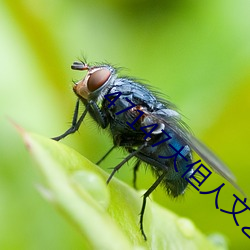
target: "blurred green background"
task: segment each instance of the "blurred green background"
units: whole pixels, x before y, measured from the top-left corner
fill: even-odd
[[[192,0],[162,1],[131,0],[79,1],[39,0],[35,1],[0,1],[0,155],[0,249],[81,249],[82,237],[57,211],[40,196],[35,187],[40,178],[18,134],[8,120],[8,116],[26,129],[50,137],[59,135],[69,127],[76,99],[72,91],[72,81],[82,78],[82,72],[75,72],[70,69],[71,62],[85,54],[89,62],[107,61],[113,64],[127,68],[124,74],[144,79],[167,96],[178,106],[186,121],[196,135],[227,163],[235,174],[242,189],[250,196],[249,173],[249,160],[248,156],[250,136],[249,126],[250,116],[250,0],[226,0],[196,1]],[[182,216],[190,218],[206,235],[217,231],[223,234],[230,240],[230,249],[250,249],[250,240],[241,231],[242,226],[250,226],[250,210],[237,216],[240,227],[236,226],[232,216],[215,209],[215,195],[201,195],[191,187],[184,197],[174,200],[166,196],[163,189],[159,188],[152,197],[158,202]],[[81,127],[80,131],[62,141],[95,162],[110,148],[112,142],[105,132],[98,130],[89,117]],[[219,207],[231,211],[234,202],[233,193],[244,198],[227,182],[219,197]],[[154,180],[150,173],[142,168],[139,173],[138,187],[146,189]],[[107,171],[121,160],[124,155],[122,151],[116,150],[102,165]],[[202,191],[212,190],[225,181],[214,173],[202,187]],[[130,184],[132,183],[132,163],[119,170],[117,177]],[[237,210],[243,209],[242,205],[237,205]]]

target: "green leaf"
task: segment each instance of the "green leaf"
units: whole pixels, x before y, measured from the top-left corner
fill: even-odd
[[[135,190],[118,180],[114,176],[109,185],[106,185],[108,174],[85,158],[74,150],[56,141],[23,131],[19,128],[25,143],[30,153],[35,160],[45,179],[46,187],[39,185],[39,190],[48,201],[54,204],[57,209],[80,231],[84,239],[85,244],[82,249],[109,249],[107,250],[151,249],[225,249],[225,246],[216,246],[203,235],[189,219],[179,217],[175,214],[161,207],[148,198],[144,220],[144,227],[148,240],[144,241],[139,228],[139,215],[142,201],[141,197],[143,193]]]

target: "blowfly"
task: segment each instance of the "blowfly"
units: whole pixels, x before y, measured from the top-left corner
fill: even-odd
[[[74,62],[71,68],[74,70],[82,70],[87,72],[86,76],[73,86],[73,90],[78,98],[76,104],[71,127],[63,134],[53,139],[57,141],[78,130],[87,113],[89,113],[96,123],[103,129],[108,129],[113,139],[113,146],[98,163],[100,163],[114,148],[119,147],[125,148],[128,154],[122,162],[115,167],[107,181],[108,184],[115,173],[127,162],[132,158],[136,158],[136,162],[134,168],[134,185],[136,178],[136,172],[141,164],[144,163],[150,167],[156,177],[156,181],[152,185],[144,194],[140,216],[140,229],[145,240],[146,240],[146,235],[143,228],[143,217],[146,205],[146,199],[154,190],[159,184],[163,185],[167,193],[172,197],[176,197],[184,193],[189,183],[188,179],[194,172],[194,167],[197,162],[193,162],[192,151],[196,152],[214,171],[218,173],[228,181],[241,192],[235,181],[234,177],[230,170],[209,150],[190,133],[173,104],[158,97],[148,86],[128,77],[118,77],[117,69],[107,64],[91,66],[84,62]],[[85,107],[84,112],[79,115],[79,109],[80,101]]]

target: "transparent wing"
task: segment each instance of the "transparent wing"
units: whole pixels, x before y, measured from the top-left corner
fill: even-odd
[[[181,141],[186,144],[200,156],[215,172],[219,174],[232,184],[234,187],[246,197],[246,196],[239,186],[236,183],[236,178],[226,165],[209,149],[201,142],[192,135],[186,127],[185,125],[178,117],[166,115],[164,117],[163,112],[159,113],[161,114],[153,113],[147,115],[151,116],[154,120],[158,120],[159,123],[163,123],[164,124],[166,128],[168,128],[174,132]]]

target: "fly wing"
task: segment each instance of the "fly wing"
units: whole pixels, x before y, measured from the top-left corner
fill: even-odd
[[[169,111],[163,112],[166,110],[161,110],[158,114],[158,112],[151,113],[150,115],[154,116],[154,119],[159,121],[159,123],[164,123],[165,127],[173,131],[179,139],[188,145],[216,172],[226,179],[228,181],[240,192],[246,197],[246,196],[239,186],[236,183],[236,178],[226,165],[209,149],[201,142],[192,135],[189,131],[184,123],[180,119],[180,117],[171,115]],[[176,111],[173,112],[177,113]]]
[[[182,136],[182,139],[200,156],[215,172],[219,174],[232,184],[236,189],[246,197],[246,196],[241,188],[237,185],[235,176],[234,175],[226,165],[209,149],[201,142],[191,134],[187,133],[187,134]],[[179,132],[177,131],[180,130],[175,128],[175,132]]]

